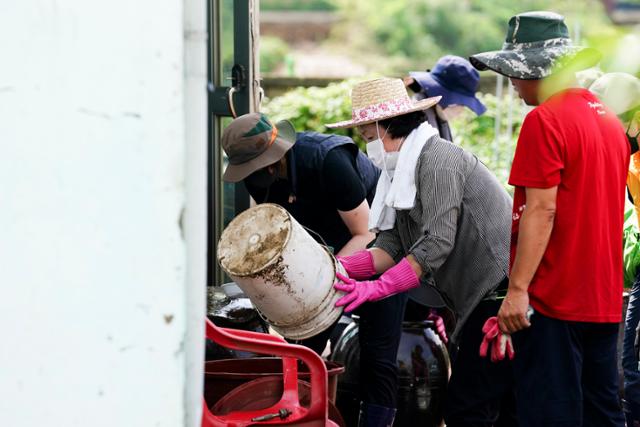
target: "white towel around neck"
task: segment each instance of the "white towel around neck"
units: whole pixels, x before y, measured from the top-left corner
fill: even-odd
[[[393,228],[395,224],[396,210],[405,210],[413,208],[416,194],[415,177],[415,171],[420,154],[427,140],[438,134],[437,130],[425,121],[408,135],[401,147],[395,170],[382,171],[377,184],[375,196],[371,206],[369,217],[369,230],[375,233]]]

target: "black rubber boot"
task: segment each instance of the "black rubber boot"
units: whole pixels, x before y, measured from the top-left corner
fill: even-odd
[[[369,404],[361,401],[358,427],[392,427],[396,412],[396,408],[390,408],[374,404]]]

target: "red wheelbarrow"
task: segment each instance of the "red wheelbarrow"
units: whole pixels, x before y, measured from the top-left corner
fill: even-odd
[[[237,411],[233,411],[223,414],[213,413],[206,402],[203,398],[203,408],[202,427],[240,427],[266,425],[308,427],[339,427],[328,416],[329,403],[327,370],[323,361],[316,353],[305,347],[287,343],[281,338],[267,334],[218,327],[206,318],[206,337],[225,347],[236,350],[243,350],[262,354],[280,356],[282,360],[282,394],[280,400],[267,408]],[[240,396],[253,396],[254,400],[259,400],[259,388],[272,387],[274,381],[262,378],[239,387],[226,395],[221,401],[238,401]],[[305,383],[298,380],[297,359],[308,365],[310,373],[310,394],[308,407],[302,405],[298,388]]]

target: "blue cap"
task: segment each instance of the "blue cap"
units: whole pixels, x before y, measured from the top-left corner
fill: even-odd
[[[478,88],[480,78],[477,70],[465,59],[458,56],[448,55],[439,59],[434,67],[431,71],[423,72],[409,72],[410,76],[427,92],[428,96],[443,96],[439,103],[443,108],[454,104],[467,106],[478,115],[482,114],[486,111],[486,107],[477,99],[475,95]]]

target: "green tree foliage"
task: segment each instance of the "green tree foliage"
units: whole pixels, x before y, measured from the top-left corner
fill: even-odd
[[[310,11],[326,11],[333,10],[335,7],[331,0],[260,0],[260,8],[263,10],[272,10],[276,11],[283,10]]]
[[[311,130],[322,132],[330,131],[324,124],[351,119],[351,110],[350,91],[356,82],[350,80],[337,83],[332,83],[325,87],[298,87],[281,96],[265,100],[262,106],[261,110],[275,121],[286,119],[292,121],[297,131]],[[354,137],[352,130],[342,129],[331,132]]]
[[[277,37],[260,37],[260,69],[262,73],[268,73],[272,72],[285,61],[285,57],[289,54],[290,50],[288,45],[281,39]]]
[[[335,40],[340,42],[340,46],[361,57],[366,62],[366,57],[382,56],[390,60],[392,70],[402,71],[407,66],[427,68],[444,54],[455,54],[465,57],[478,52],[499,49],[503,44],[508,19],[516,13],[533,10],[551,10],[564,14],[572,31],[581,37],[590,37],[610,27],[601,2],[597,0],[437,0],[332,0],[342,18],[342,25],[337,28],[334,34]]]
[[[516,95],[499,98],[492,94],[478,94],[478,98],[487,106],[487,110],[482,116],[477,116],[469,110],[465,109],[463,114],[450,123],[455,143],[475,154],[483,163],[489,167],[508,190],[512,189],[507,185],[508,175],[510,170],[516,142],[521,126],[528,109]]]
[[[487,112],[479,117],[467,110],[452,123],[455,143],[473,152],[494,172],[505,186],[517,137],[526,109],[517,97],[510,100],[506,96],[500,100],[491,94],[479,94],[480,99],[488,106]],[[333,83],[325,88],[313,87],[307,88],[299,87],[281,96],[265,100],[261,110],[275,121],[285,119],[291,120],[298,131],[310,130],[326,133],[336,133],[352,137],[363,150],[364,142],[353,129],[330,130],[324,124],[351,119],[350,89],[355,85],[354,79],[338,83]],[[496,121],[499,116],[500,125],[495,139]]]

